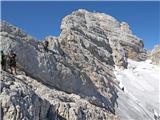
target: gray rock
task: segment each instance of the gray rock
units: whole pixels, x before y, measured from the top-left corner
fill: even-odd
[[[107,89],[110,89],[104,80],[110,79],[114,79],[114,75],[112,72],[113,67],[112,66],[113,62],[112,57],[109,51],[97,46],[96,44],[90,41],[90,46],[88,49],[84,49],[81,44],[83,44],[79,41],[79,36],[75,34],[74,36],[70,35],[70,36],[62,34],[58,41],[55,37],[50,37],[46,38],[50,43],[49,52],[41,51],[39,48],[39,43],[35,41],[33,47],[27,35],[26,40],[16,39],[19,36],[13,32],[12,38],[1,35],[2,41],[2,49],[7,53],[11,49],[15,51],[17,55],[17,65],[21,70],[25,71],[27,75],[33,77],[47,85],[65,91],[69,93],[73,93],[78,94],[83,97],[89,100],[92,104],[96,104],[98,106],[102,106],[111,111],[114,112],[114,107],[112,110],[112,105],[108,97]],[[4,29],[8,25],[2,23],[2,27],[4,31],[8,31],[8,36],[12,30]],[[64,37],[75,37],[76,39],[71,40]],[[103,72],[98,73],[99,69]]]
[[[24,120],[22,119],[29,120],[56,120],[58,119],[63,120],[61,119],[68,120],[91,120],[96,119],[98,120],[99,118],[103,119],[118,120],[118,116],[113,115],[103,108],[101,108],[91,104],[86,100],[77,95],[73,94],[68,94],[64,92],[56,90],[57,89],[52,89],[33,79],[24,75],[20,75],[14,76],[9,74],[3,71],[2,75],[5,79],[4,78],[1,82],[5,84],[10,81],[10,78],[12,78],[13,85],[0,86],[2,87],[1,96],[0,94],[1,112],[1,119],[4,120]]]
[[[5,81],[2,84],[3,88],[1,90],[6,94],[10,94],[7,99],[8,101],[11,96],[18,96],[17,98],[8,105],[11,112],[6,112],[2,117],[8,119],[17,117],[16,108],[10,104],[13,102],[20,105],[22,99],[23,106],[27,101],[17,95],[22,94],[16,92],[22,91],[23,94],[28,94],[30,100],[27,106],[35,107],[31,113],[21,110],[16,119],[21,119],[20,114],[25,117],[22,119],[32,119],[27,116],[29,114],[34,120],[41,119],[46,119],[51,120],[58,116],[62,119],[72,120],[84,120],[113,119],[119,119],[114,115],[115,111],[115,105],[117,101],[117,90],[118,82],[115,77],[114,72],[114,67],[117,66],[123,68],[127,68],[127,57],[136,60],[146,60],[146,51],[143,47],[143,42],[133,34],[128,24],[126,23],[121,23],[111,16],[101,13],[92,13],[82,9],[73,12],[62,20],[60,36],[57,37],[51,36],[46,37],[45,40],[49,41],[49,52],[45,51],[43,47],[43,41],[38,41],[15,26],[3,21],[1,23],[0,39],[2,39],[1,46],[6,55],[10,49],[17,53],[17,63],[18,73],[21,74],[19,82],[14,79],[12,83]],[[18,83],[20,84],[19,90],[15,87]],[[4,75],[4,80],[8,79],[8,75]],[[34,80],[29,77],[35,78],[37,81]],[[1,102],[6,102],[3,98]],[[35,81],[35,83],[31,82]],[[20,86],[24,86],[24,88]],[[20,107],[20,109],[24,106]]]
[[[54,111],[50,112],[51,107],[53,110],[54,108],[49,102],[44,99],[40,98],[32,89],[29,85],[26,84],[20,79],[7,73],[3,72],[1,77],[5,78],[1,80],[2,85],[1,88],[0,100],[1,106],[1,120],[39,120],[41,119],[46,120],[50,119],[47,117],[51,116],[50,117],[52,116],[52,119],[54,119],[57,113]],[[12,84],[7,84],[10,82],[12,82]],[[26,80],[25,78],[24,80]],[[11,78],[13,79],[10,79]]]
[[[149,53],[148,54],[148,58],[151,59],[154,64],[160,65],[160,45],[156,45],[153,50]]]

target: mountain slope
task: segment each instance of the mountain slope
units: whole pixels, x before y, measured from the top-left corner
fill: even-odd
[[[86,120],[100,119],[98,118],[104,119],[117,120],[118,118],[117,116],[113,115],[103,108],[101,108],[91,104],[86,100],[77,95],[73,94],[68,94],[62,91],[57,90],[53,88],[52,89],[33,79],[29,77],[24,74],[20,74],[15,76],[9,74],[5,72],[3,72],[1,78],[3,78],[1,81],[1,92],[0,99],[2,107],[1,112],[1,119],[4,120],[24,120],[22,119],[29,120],[67,120],[79,120],[88,119]]]
[[[121,113],[118,114],[123,117],[121,118],[132,119],[130,118],[140,119],[138,120],[144,119],[145,114],[142,118],[142,113],[146,113],[146,115],[145,119],[153,119],[154,113],[154,111],[159,112],[160,104],[159,98],[160,94],[159,88],[160,84],[160,76],[159,78],[160,72],[160,67],[157,66],[152,64],[150,60],[143,62],[138,62],[130,60],[129,59],[128,69],[122,70],[116,70],[115,72],[117,80],[118,80],[121,82],[121,86],[124,86],[124,93],[121,93],[120,91],[119,96],[118,103],[120,103],[120,105],[117,111]],[[139,112],[139,116],[138,113],[135,113],[134,109],[138,109],[138,106],[142,108]],[[125,115],[125,116],[122,114],[120,114],[124,112],[127,113],[132,116],[129,116]],[[125,103],[126,99],[127,99],[127,103]],[[131,111],[127,109],[132,109],[132,111]],[[132,102],[128,102],[128,101],[130,101]],[[130,108],[127,107],[131,106],[130,107]]]
[[[127,60],[128,58],[139,61],[147,59],[147,52],[144,48],[143,42],[139,38],[132,34],[132,32],[128,24],[124,22],[120,23],[114,18],[103,13],[92,13],[81,9],[73,12],[62,20],[61,29],[61,33],[59,37],[49,36],[44,39],[49,40],[49,50],[47,53],[43,48],[42,43],[38,41],[15,26],[3,21],[1,23],[1,32],[0,36],[2,49],[6,55],[11,50],[15,51],[17,55],[17,67],[19,72],[17,76],[13,76],[10,78],[20,79],[17,83],[28,86],[32,88],[25,88],[33,92],[37,97],[37,99],[42,99],[42,108],[43,106],[43,100],[46,101],[49,108],[46,108],[44,114],[40,112],[33,115],[31,119],[36,120],[37,115],[38,113],[39,119],[45,119],[49,120],[55,119],[55,116],[59,115],[56,111],[58,104],[62,105],[59,111],[64,113],[60,115],[63,119],[72,120],[82,120],[115,119],[119,119],[119,116],[128,116],[128,118],[137,119],[137,117],[141,119],[148,119],[152,118],[148,114],[148,110],[145,110],[140,106],[131,98],[129,98],[131,102],[135,104],[134,108],[122,112],[120,106],[117,114],[116,104],[119,99],[122,100],[117,104],[124,105],[128,95],[126,95],[119,90],[119,83],[114,72],[116,67],[123,69],[127,68],[128,64]],[[17,114],[13,104],[13,113],[6,112],[1,115],[3,119],[12,114],[13,119]],[[8,79],[6,76],[11,75],[4,72],[4,84],[6,84]],[[4,96],[0,96],[1,100],[1,103],[5,103],[4,97],[8,95],[6,93]],[[12,94],[9,94],[8,99],[12,98]],[[7,89],[12,92],[9,87]],[[6,108],[2,107],[2,111]],[[18,117],[14,119],[22,119]],[[34,100],[31,96],[31,101]],[[33,83],[28,81],[35,81]],[[132,107],[130,103],[128,105]],[[73,112],[74,109],[77,112]],[[2,93],[4,92],[2,88]],[[129,114],[134,112],[134,114]],[[20,74],[24,73],[24,75]],[[51,116],[51,118],[47,116]]]

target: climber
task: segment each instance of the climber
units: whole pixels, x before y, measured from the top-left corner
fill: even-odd
[[[1,54],[1,62],[2,70],[6,71],[6,56],[3,51],[2,49]]]
[[[122,82],[118,81],[118,85],[119,83],[118,87],[124,92],[124,84],[123,86]]]
[[[11,74],[17,75],[16,74],[16,54],[11,50],[8,56],[9,60],[9,65]]]
[[[121,91],[124,91],[124,87],[120,88],[123,90]]]
[[[45,51],[48,52],[48,47],[49,43],[46,39],[43,44],[44,48]]]

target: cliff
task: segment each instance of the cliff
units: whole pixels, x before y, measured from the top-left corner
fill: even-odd
[[[114,18],[103,13],[93,13],[80,9],[80,10],[73,12],[62,20],[60,37],[49,36],[44,39],[49,41],[49,52],[44,51],[43,47],[39,41],[27,34],[17,27],[6,22],[2,21],[1,24],[1,45],[6,55],[12,49],[17,55],[17,67],[19,72],[18,75],[14,76],[2,71],[3,80],[2,81],[2,85],[1,103],[3,104],[1,117],[4,119],[15,119],[17,120],[22,119],[37,120],[42,119],[51,120],[56,119],[57,116],[68,120],[83,120],[114,119],[120,119],[116,114],[116,107],[118,96],[118,91],[121,91],[119,87],[119,82],[114,73],[115,67],[122,69],[126,69],[128,64],[127,59],[129,58],[138,61],[146,60],[147,56],[147,52],[144,48],[143,41],[131,33],[132,32],[128,24],[124,22],[119,22]],[[145,112],[140,115],[139,119],[144,118],[149,118]],[[134,110],[137,115],[138,112],[137,108],[143,110],[139,106],[135,106]],[[30,108],[32,112],[29,112]],[[12,100],[12,98],[17,100]]]

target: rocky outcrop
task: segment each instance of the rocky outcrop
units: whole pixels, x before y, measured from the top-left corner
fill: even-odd
[[[160,45],[156,45],[158,46],[155,46],[153,50],[149,53],[149,59],[151,59],[154,64],[160,65]]]
[[[48,36],[44,39],[49,41],[49,50],[48,52],[43,49],[42,42],[36,40],[15,26],[3,21],[1,25],[0,37],[2,41],[1,45],[6,55],[12,49],[17,55],[17,66],[19,70],[26,73],[18,76],[14,79],[20,79],[20,88],[18,89],[22,89],[21,85],[26,87],[25,90],[29,89],[30,93],[23,93],[30,95],[30,104],[34,105],[34,95],[39,105],[34,107],[40,110],[32,116],[33,120],[41,118],[43,119],[52,119],[56,116],[58,116],[68,120],[80,120],[115,119],[119,119],[115,115],[115,104],[117,104],[118,92],[117,87],[119,83],[114,74],[114,67],[117,66],[123,68],[127,68],[127,58],[131,58],[135,60],[146,60],[146,52],[143,47],[143,43],[140,39],[133,35],[131,30],[128,24],[123,22],[121,23],[111,16],[101,13],[93,13],[80,9],[80,10],[73,12],[62,20],[61,29],[61,33],[59,37]],[[41,107],[43,108],[44,104],[46,104],[45,112],[41,112]],[[7,112],[3,112],[3,118],[9,116]],[[10,92],[14,91],[16,85],[13,89],[7,88]],[[34,118],[34,116],[42,116],[44,117]],[[23,112],[28,114],[26,108]],[[23,96],[22,99],[22,103],[25,103]],[[13,118],[18,114],[13,113]],[[56,112],[57,110],[61,113],[60,114]],[[9,99],[13,95],[9,95]],[[26,119],[30,119],[27,115]],[[36,85],[42,86],[40,88]],[[1,102],[4,102],[3,98]],[[48,115],[52,117],[48,118]],[[18,105],[21,104],[17,102]]]
[[[67,94],[66,92],[60,91],[57,90],[52,88],[52,89],[35,80],[30,78],[23,75],[18,75],[20,76],[16,76],[19,78],[34,89],[35,93],[43,99],[46,99],[51,104],[56,107],[57,114],[58,114],[62,117],[68,120],[82,120],[84,119],[91,120],[100,118],[105,119],[118,119],[118,117],[112,114],[105,109],[103,108],[101,108],[89,103],[88,101],[84,99],[80,96],[75,94]],[[43,97],[42,95],[43,93]]]
[[[54,106],[50,105],[50,103],[44,99],[40,98],[32,89],[31,86],[30,86],[20,79],[7,73],[3,72],[1,75],[1,92],[0,96],[1,110],[1,120],[42,120],[47,120],[56,118],[56,114],[57,116]]]
[[[120,29],[125,32],[129,34],[132,34],[132,32],[129,25],[125,22],[121,22],[123,23],[120,23]]]
[[[59,119],[62,120],[90,120],[97,119],[102,118],[100,119],[118,120],[119,118],[110,113],[106,110],[103,108],[101,108],[91,104],[86,100],[85,100],[79,96],[74,94],[68,94],[64,92],[53,89],[50,88],[25,75],[20,75],[14,76],[9,74],[5,72],[4,71],[1,77],[2,78],[1,83],[1,93],[0,97],[1,109],[1,119],[4,120],[12,120],[10,119],[19,120],[55,120]]]
[[[111,54],[107,50],[106,53],[105,55],[102,48],[102,52],[98,47],[96,51],[96,45],[91,43],[92,46],[87,50],[83,48],[80,42],[78,44],[78,37],[77,40],[77,44],[74,42],[70,42],[65,39],[66,34],[62,35],[57,39],[53,37],[49,37],[45,39],[50,40],[50,44],[53,45],[50,49],[49,52],[41,51],[41,49],[36,41],[31,41],[27,35],[25,40],[17,39],[19,35],[16,31],[11,38],[9,32],[13,29],[5,29],[5,27],[10,25],[7,23],[2,23],[2,27],[1,36],[2,42],[1,44],[6,54],[10,49],[15,51],[17,55],[17,64],[19,68],[27,73],[27,75],[31,76],[36,79],[51,87],[53,87],[66,92],[71,93],[77,94],[89,100],[91,103],[101,107],[103,107],[114,113],[114,109],[112,105],[111,97],[116,95],[116,92],[111,93],[110,90],[111,88],[115,88],[113,84],[116,83],[115,78],[113,72],[113,63]],[[99,55],[106,56],[101,59]],[[32,46],[31,42],[35,43]],[[105,61],[108,62],[109,63],[105,63]]]
[[[126,67],[126,62],[125,57],[130,58],[136,60],[144,60],[148,57],[146,56],[147,52],[144,48],[143,41],[139,39],[139,38],[132,34],[132,32],[128,24],[124,22],[120,23],[114,18],[108,15],[101,13],[92,13],[85,10],[78,10],[67,16],[63,19],[61,26],[61,32],[62,30],[60,37],[65,35],[69,38],[67,39],[78,41],[78,40],[87,47],[87,49],[91,48],[93,45],[91,44],[95,44],[95,46],[101,50],[101,48],[105,51],[101,51],[107,55],[106,57],[99,54],[98,55],[109,60],[109,64],[111,64],[113,59],[109,56],[108,55],[114,53],[113,57],[116,65]],[[113,45],[115,44],[119,44],[117,46]],[[117,56],[119,60],[117,62]],[[67,38],[64,39],[66,42]],[[109,53],[105,52],[108,51]]]

